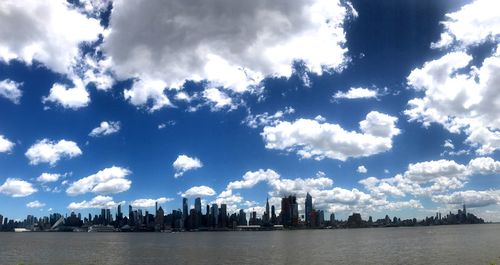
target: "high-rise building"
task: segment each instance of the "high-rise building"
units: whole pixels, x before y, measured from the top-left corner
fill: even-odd
[[[282,198],[281,207],[281,222],[285,227],[296,226],[298,225],[298,207],[295,196],[290,196]]]
[[[227,218],[228,220],[227,211],[227,205],[225,204],[221,204],[220,210],[219,213],[220,214],[219,221],[221,227],[226,227],[227,225]]]
[[[246,227],[247,223],[246,214],[243,209],[240,209],[238,217],[238,225],[245,225]]]
[[[116,221],[116,226],[121,226],[122,224],[121,225],[123,218],[123,214],[121,208],[121,204],[119,204],[117,208]]]
[[[219,217],[218,205],[216,204],[212,204],[211,210],[211,214],[212,220],[211,222],[212,226],[217,226],[218,224],[218,215]]]
[[[265,210],[266,208],[265,214],[264,212],[262,219],[264,220],[262,220],[264,225],[269,225],[270,223],[270,211],[268,198],[267,198],[266,202],[266,206]]]
[[[134,220],[133,209],[131,205],[129,205],[128,220],[130,226],[134,225]]]
[[[200,199],[199,197],[195,199],[195,205],[194,203],[195,209],[195,211],[200,214],[201,214],[201,197]]]
[[[106,223],[104,224],[108,225],[111,224],[112,220],[111,212],[110,209],[106,209]]]
[[[182,208],[183,220],[187,220],[189,212],[188,207],[188,200],[187,198],[183,198]]]
[[[273,204],[271,207],[271,223],[272,225],[276,225],[277,223],[277,219],[275,211],[275,207]]]
[[[332,226],[335,222],[335,215],[336,214],[332,213],[330,215],[330,223]]]
[[[307,193],[305,201],[305,221],[307,226],[311,226],[311,222],[310,218],[311,212],[313,208],[312,201],[312,196],[308,193]]]

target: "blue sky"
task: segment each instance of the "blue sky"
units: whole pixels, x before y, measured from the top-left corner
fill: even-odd
[[[478,215],[488,220],[500,220],[500,180],[500,22],[495,1],[357,1],[307,0],[290,2],[252,1],[214,1],[188,5],[183,1],[64,1],[36,2],[15,1],[3,3],[0,14],[0,215],[22,219],[27,214],[44,215],[74,211],[95,213],[105,206],[113,209],[120,203],[150,209],[156,200],[169,211],[181,207],[181,196],[202,197],[204,203],[227,203],[230,210],[245,209],[262,212],[267,197],[279,208],[280,196],[295,194],[302,204],[307,192],[311,192],[316,207],[344,218],[354,211],[377,218],[388,214],[403,217],[420,217],[457,209],[465,202]]]

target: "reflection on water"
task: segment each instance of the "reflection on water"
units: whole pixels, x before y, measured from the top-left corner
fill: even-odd
[[[134,264],[313,264],[489,264],[493,261],[500,265],[500,225],[496,224],[472,225],[401,228],[357,229],[345,230],[311,230],[256,232],[133,233],[0,233],[0,264],[118,264],[123,265]]]

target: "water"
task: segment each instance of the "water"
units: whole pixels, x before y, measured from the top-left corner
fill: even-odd
[[[357,229],[343,230],[318,230],[243,232],[204,232],[182,233],[0,233],[0,264],[118,264],[122,265],[133,264],[289,264],[451,264],[500,264],[500,224],[495,224],[482,225],[439,226],[433,227]]]

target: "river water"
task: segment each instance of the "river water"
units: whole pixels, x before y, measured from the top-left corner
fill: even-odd
[[[422,264],[500,264],[500,224],[486,224],[484,225],[464,225],[424,227],[323,230],[273,231],[249,232],[195,232],[171,233],[0,233],[0,264],[118,264],[122,265],[135,264],[298,264]]]

